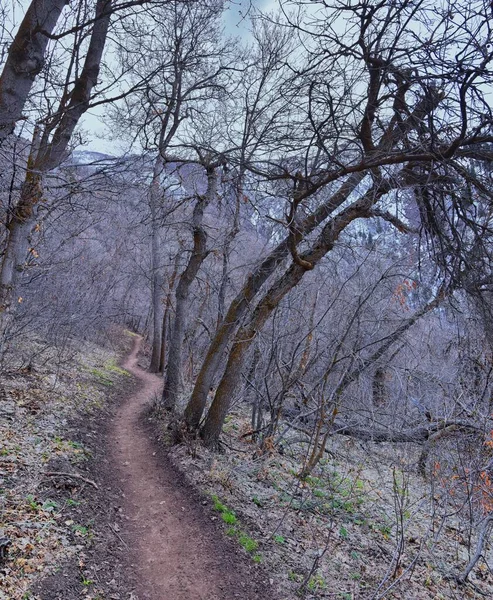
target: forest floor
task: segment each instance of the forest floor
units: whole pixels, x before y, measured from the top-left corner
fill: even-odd
[[[473,529],[450,512],[451,504],[440,503],[451,488],[438,477],[431,505],[428,484],[415,474],[416,450],[356,443],[341,436],[331,440],[329,451],[310,477],[300,480],[297,475],[305,448],[299,435],[286,434],[282,452],[273,449],[260,455],[248,436],[249,418],[246,406],[235,406],[224,428],[225,453],[211,453],[195,440],[172,446],[166,416],[147,409],[161,390],[161,378],[149,373],[139,364],[140,337],[114,330],[106,347],[88,343],[76,348],[60,367],[60,352],[38,340],[17,351],[17,361],[0,375],[0,600],[226,600],[290,600],[299,596],[340,600],[381,599],[434,600],[493,597],[493,579],[485,561],[480,561],[471,574],[472,585],[458,586],[453,577],[467,563],[476,538]],[[1,551],[2,540],[8,540],[8,552]],[[120,367],[119,358],[123,355],[128,357]]]
[[[159,391],[161,379],[141,369],[136,360],[142,339],[128,334],[122,347],[110,350],[97,347],[87,348],[59,373],[51,372],[52,359],[11,369],[2,374],[0,474],[0,538],[8,542],[8,548],[0,562],[0,599],[5,600],[74,600],[82,598],[94,600],[219,600],[276,598],[262,567],[249,560],[246,553],[220,532],[210,498],[207,502],[188,485],[153,438],[144,408]],[[133,349],[122,367],[116,364],[117,352],[127,351]]]
[[[155,420],[160,424],[163,443],[168,445],[168,456],[193,485],[207,497],[213,497],[216,511],[225,533],[245,548],[246,538],[252,559],[267,567],[282,598],[303,597],[307,600],[327,598],[334,600],[454,600],[493,598],[493,555],[491,543],[487,543],[466,584],[457,584],[457,578],[477,549],[478,525],[491,514],[490,498],[481,488],[466,495],[463,478],[450,474],[446,462],[457,452],[452,439],[429,456],[427,478],[418,475],[416,467],[422,446],[417,445],[375,444],[335,435],[329,439],[325,455],[310,475],[301,480],[299,473],[310,450],[309,437],[281,422],[282,444],[267,444],[263,454],[251,439],[251,407],[240,401],[232,408],[223,429],[223,453],[211,452],[194,439],[180,445],[172,444],[166,415],[155,411]]]

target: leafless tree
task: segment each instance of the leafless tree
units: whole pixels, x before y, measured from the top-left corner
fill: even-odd
[[[250,276],[230,308],[211,345],[186,413],[189,425],[196,426],[204,409],[206,391],[217,371],[219,359],[237,330],[226,368],[202,432],[209,443],[216,444],[249,345],[282,298],[332,249],[345,229],[357,219],[386,219],[402,232],[410,229],[395,213],[385,209],[393,203],[398,210],[402,200],[414,201],[437,261],[450,283],[461,280],[462,267],[470,258],[471,247],[481,243],[482,233],[488,225],[488,217],[475,218],[454,191],[465,181],[484,195],[486,186],[464,168],[464,161],[481,157],[490,138],[491,117],[483,91],[490,77],[489,27],[488,8],[478,3],[460,17],[404,1],[397,4],[323,6],[317,18],[299,12],[295,20],[288,14],[279,26],[298,34],[308,49],[307,65],[289,84],[296,89],[288,128],[295,134],[279,138],[268,159],[252,161],[251,171],[271,182],[277,182],[288,202],[284,222],[288,234]],[[249,318],[244,320],[254,298],[289,255],[292,261],[259,299]],[[310,237],[322,225],[318,238]]]

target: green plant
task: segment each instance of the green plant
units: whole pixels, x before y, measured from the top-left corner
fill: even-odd
[[[94,584],[94,581],[90,579],[86,579],[85,576],[82,576],[82,585],[87,586]]]
[[[26,497],[26,501],[28,502],[30,508],[35,511],[38,511],[40,507],[39,503],[37,502],[32,494],[30,494]]]
[[[221,516],[224,522],[230,525],[233,525],[237,523],[237,518],[233,512],[228,511],[224,511]]]
[[[284,544],[285,542],[285,538],[281,535],[275,535],[273,538],[274,541],[279,544]]]
[[[217,495],[212,495],[213,505],[214,510],[221,513],[228,511],[228,509],[219,499]]]
[[[83,449],[83,445],[81,443],[70,440],[69,441],[68,439],[67,444],[74,449]]]
[[[298,583],[302,581],[303,577],[302,575],[295,572],[296,571],[289,570],[288,573],[288,578],[289,580],[294,582],[298,582]]]
[[[226,531],[226,535],[228,535],[230,537],[235,537],[238,532],[236,528],[234,527],[229,527]]]
[[[341,526],[339,530],[339,534],[343,539],[347,539],[348,537],[348,530],[343,526]]]
[[[309,591],[313,592],[318,590],[322,590],[326,588],[326,583],[324,579],[321,575],[317,574],[318,575],[313,575],[309,580],[307,584],[307,587]]]
[[[253,557],[253,561],[258,564],[262,562],[262,556],[259,554],[255,554]]]
[[[238,537],[238,540],[241,546],[248,552],[254,552],[258,547],[258,542],[256,541],[245,533],[240,533]]]
[[[93,368],[89,370],[89,373],[94,376],[98,379],[100,383],[106,386],[113,386],[114,382],[113,381],[105,372],[100,369],[94,368]]]
[[[322,481],[320,478],[308,475],[304,478],[304,482],[310,486],[311,487],[316,487],[316,486],[320,487],[322,485]]]
[[[379,531],[385,539],[388,539],[390,536],[392,531],[390,526],[385,524],[384,525],[380,525],[376,527],[377,531]]]
[[[79,501],[69,498],[66,502],[67,506],[74,507],[78,506],[80,505],[80,501]]]
[[[123,376],[127,377],[131,376],[130,373],[126,370],[120,367],[116,364],[114,360],[110,360],[104,364],[104,370],[110,373],[113,373],[119,376]]]
[[[46,512],[52,512],[56,509],[58,508],[58,504],[54,500],[48,499],[41,504],[41,510],[45,511]]]
[[[77,533],[81,535],[81,536],[85,536],[89,535],[89,527],[81,525],[76,524],[72,526],[73,533]]]
[[[252,497],[252,501],[256,506],[261,507],[263,506],[261,501],[259,500],[257,496],[253,496],[255,497]]]

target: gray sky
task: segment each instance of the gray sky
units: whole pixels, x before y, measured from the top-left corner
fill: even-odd
[[[104,117],[105,107],[104,105],[86,113],[81,121],[81,126],[87,133],[86,139],[88,143],[84,146],[80,146],[79,150],[88,150],[118,155],[125,149],[116,142],[108,139],[108,130],[104,123]],[[273,9],[277,4],[277,0],[231,0],[230,7],[225,13],[224,18],[225,31],[226,35],[239,36],[243,38],[248,38],[248,13],[253,6],[263,9]]]
[[[104,114],[106,109],[103,105],[86,113],[79,124],[86,134],[84,138],[87,142],[84,146],[80,146],[78,150],[88,150],[112,154],[120,154],[124,148],[116,142],[108,139],[108,130],[104,123]],[[277,4],[278,0],[230,0],[230,6],[224,15],[224,27],[226,35],[239,36],[244,38],[248,37],[248,14],[253,6],[263,9],[273,9]],[[11,3],[7,12],[9,20],[5,23],[7,31],[11,31],[13,37],[17,26],[23,17],[31,0],[18,0]],[[4,1],[0,0],[0,5],[5,5]],[[5,41],[9,43],[8,37]]]

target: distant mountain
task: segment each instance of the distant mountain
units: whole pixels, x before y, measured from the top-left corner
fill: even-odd
[[[117,158],[111,155],[89,150],[75,150],[71,155],[67,162],[72,163],[75,165],[91,165],[112,162]]]

